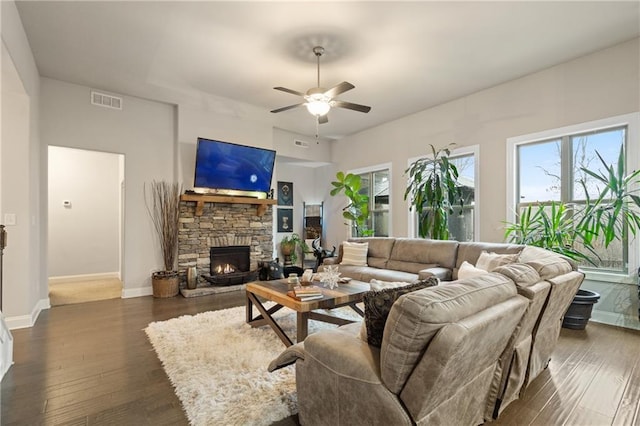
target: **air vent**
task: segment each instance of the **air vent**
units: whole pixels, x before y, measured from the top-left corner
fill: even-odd
[[[308,148],[309,146],[308,142],[303,141],[299,140],[294,140],[294,145],[298,147],[304,148]]]
[[[93,105],[105,107],[115,109],[122,110],[122,98],[94,91],[91,91],[91,102]]]

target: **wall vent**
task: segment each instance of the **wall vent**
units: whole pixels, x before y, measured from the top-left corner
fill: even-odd
[[[304,141],[298,140],[294,140],[294,145],[298,147],[304,148],[308,148],[309,147],[309,143]]]
[[[91,104],[104,107],[115,109],[122,110],[122,104],[123,98],[94,91],[91,91]]]

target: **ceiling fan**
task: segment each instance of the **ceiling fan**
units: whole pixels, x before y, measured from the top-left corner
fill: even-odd
[[[339,95],[356,87],[349,82],[343,82],[329,89],[320,87],[320,58],[323,54],[325,50],[322,46],[316,46],[312,50],[317,59],[317,86],[308,90],[306,94],[298,91],[282,87],[274,87],[274,89],[295,95],[303,97],[305,102],[287,106],[272,110],[271,113],[277,113],[303,106],[306,106],[309,113],[316,117],[319,124],[323,124],[328,122],[327,114],[332,107],[344,108],[366,113],[370,111],[371,107],[339,100],[334,98]]]

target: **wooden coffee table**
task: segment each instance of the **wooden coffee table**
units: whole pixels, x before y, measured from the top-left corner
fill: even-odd
[[[259,281],[248,283],[246,287],[246,322],[253,327],[263,326],[268,323],[286,346],[291,346],[293,343],[271,315],[285,307],[297,312],[297,343],[302,341],[308,336],[308,320],[311,319],[341,325],[355,322],[345,319],[313,311],[320,309],[331,309],[344,306],[349,306],[360,315],[364,316],[362,310],[356,306],[356,303],[361,302],[364,294],[371,289],[368,283],[353,280],[348,283],[340,284],[337,288],[331,289],[323,287],[321,283],[316,282],[312,283],[322,290],[323,298],[305,302],[299,301],[286,294],[291,288],[286,279],[269,281]],[[267,309],[261,302],[258,296],[277,304]],[[260,314],[254,317],[253,312],[254,305]]]

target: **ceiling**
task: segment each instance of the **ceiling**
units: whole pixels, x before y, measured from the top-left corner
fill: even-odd
[[[299,102],[296,96],[272,90],[277,85],[303,92],[315,86],[316,69],[312,46],[321,45],[327,50],[321,61],[321,83],[325,88],[347,80],[357,87],[341,95],[339,99],[372,106],[370,114],[335,108],[329,113],[329,123],[320,126],[320,135],[336,139],[639,36],[640,32],[640,1],[464,2],[349,2],[303,1],[298,2],[128,1],[16,1],[40,75],[113,92],[173,103],[207,99],[222,113],[236,114],[243,104],[253,105],[278,127],[306,135],[315,134],[315,120],[302,108],[271,115],[269,110]]]

